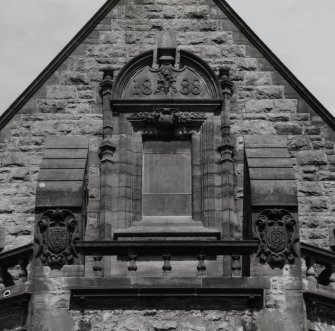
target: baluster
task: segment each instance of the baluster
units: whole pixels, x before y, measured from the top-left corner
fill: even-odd
[[[205,259],[205,255],[202,253],[201,253],[197,256],[198,262],[197,268],[198,272],[198,276],[199,274],[200,276],[205,274],[206,266],[204,261]]]
[[[240,274],[241,268],[241,264],[240,260],[241,256],[233,255],[232,256],[232,267],[231,265],[232,271],[232,277],[238,277],[242,276]]]
[[[335,265],[330,265],[332,266],[329,266],[330,271],[329,282],[329,286],[333,288],[331,289],[334,289],[335,291]]]
[[[19,260],[18,265],[20,266],[19,277],[19,282],[22,283],[26,282],[27,280],[28,274],[27,270],[28,260],[26,259],[24,260]]]
[[[128,271],[132,273],[135,273],[137,271],[137,267],[136,262],[137,254],[133,253],[129,253],[128,256],[129,260]]]
[[[102,277],[103,275],[102,258],[102,256],[94,256],[94,261],[93,270],[96,277]]]
[[[5,288],[4,281],[4,269],[1,265],[0,268],[0,290],[4,289]]]
[[[165,254],[161,257],[163,257],[164,263],[162,268],[163,270],[163,274],[167,275],[168,274],[171,272],[172,268],[171,264],[170,263],[171,258],[171,254]]]
[[[312,257],[307,257],[305,258],[306,262],[307,269],[306,273],[306,277],[307,279],[312,281],[316,281],[316,275],[314,267],[314,259],[310,258]]]

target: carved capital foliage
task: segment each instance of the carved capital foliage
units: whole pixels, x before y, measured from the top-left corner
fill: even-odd
[[[45,265],[61,267],[66,264],[72,264],[75,257],[78,257],[75,247],[75,242],[80,239],[78,223],[73,213],[67,210],[56,209],[54,210],[49,210],[43,213],[37,224],[36,235],[36,241],[39,246],[36,257],[40,257],[41,262]]]
[[[289,212],[283,209],[268,209],[261,212],[257,217],[254,227],[255,234],[260,243],[257,255],[258,255],[262,263],[268,262],[273,267],[283,267],[285,263],[294,263],[295,257],[298,257],[296,246],[298,241],[297,228],[297,224]]]
[[[171,138],[176,137],[180,138],[189,136],[195,131],[199,131],[203,122],[206,118],[204,113],[181,112],[173,108],[162,108],[152,112],[142,112],[133,114],[133,115],[127,119],[132,123],[135,131],[141,131],[144,136],[151,136],[165,138]]]

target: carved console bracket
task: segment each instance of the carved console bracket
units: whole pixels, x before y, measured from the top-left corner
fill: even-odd
[[[259,214],[256,220],[254,229],[256,238],[258,239],[260,243],[257,255],[262,263],[268,262],[273,267],[283,267],[285,263],[294,263],[295,257],[298,257],[296,245],[298,243],[297,224],[289,212],[283,209],[266,209]]]
[[[70,211],[66,210],[54,209],[56,210],[49,210],[43,213],[37,224],[37,232],[35,240],[39,246],[37,250],[36,257],[40,257],[41,262],[45,265],[62,267],[65,264],[69,264],[73,263],[74,258],[78,256],[75,248],[75,244],[80,238],[78,229],[78,223],[74,215]]]
[[[154,112],[143,112],[135,113],[127,119],[132,123],[134,130],[142,132],[142,136],[157,137],[168,139],[175,137],[181,138],[190,136],[192,132],[196,132],[200,130],[202,124],[206,118],[204,113],[197,113],[181,112],[177,109],[173,108],[163,108],[155,110]]]
[[[35,240],[34,255],[36,258],[36,263],[60,268],[65,264],[76,264],[80,263],[74,247],[74,242],[80,237],[84,237],[84,230],[86,226],[86,211],[88,192],[87,183],[88,145],[88,138],[83,136],[49,136],[45,142],[45,150],[39,174],[36,192]]]

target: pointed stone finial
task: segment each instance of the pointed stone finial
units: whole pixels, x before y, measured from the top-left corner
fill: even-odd
[[[230,67],[228,66],[223,66],[219,68],[219,77],[220,81],[222,79],[229,79],[229,77]]]
[[[106,80],[111,80],[109,79],[113,80],[114,76],[114,71],[113,67],[109,66],[107,66],[100,69],[100,71],[102,71],[104,75],[103,74],[103,79]]]

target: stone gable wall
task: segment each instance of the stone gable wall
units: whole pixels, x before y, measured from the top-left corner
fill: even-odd
[[[210,1],[189,0],[180,5],[179,1],[155,0],[120,1],[84,41],[2,131],[0,136],[1,158],[0,179],[1,183],[0,224],[6,227],[6,248],[12,248],[31,241],[33,229],[35,189],[43,147],[44,137],[52,135],[90,135],[91,147],[90,167],[91,211],[89,222],[94,228],[97,218],[99,193],[97,152],[102,129],[101,101],[98,92],[102,77],[101,66],[112,65],[117,71],[133,57],[146,50],[154,48],[160,31],[173,27],[177,34],[178,48],[188,50],[201,57],[217,72],[219,67],[226,64],[230,65],[233,80],[236,85],[232,105],[232,131],[238,136],[239,150],[243,149],[243,134],[270,134],[287,135],[290,141],[289,148],[296,161],[296,173],[299,190],[301,240],[328,248],[328,226],[334,226],[333,216],[335,209],[333,194],[335,187],[335,158],[331,132],[313,112],[241,33],[231,21]],[[241,187],[237,187],[237,197],[241,198]],[[237,166],[237,175],[241,176],[241,167]]]
[[[189,50],[202,58],[217,72],[220,65],[229,64],[232,68],[232,77],[236,86],[232,104],[232,130],[239,138],[241,150],[243,142],[242,136],[246,134],[269,134],[288,135],[290,152],[296,160],[296,173],[299,189],[300,219],[302,240],[324,247],[328,247],[328,226],[333,226],[335,178],[335,165],[334,146],[331,136],[323,123],[240,32],[232,22],[210,1],[189,0],[180,5],[178,1],[148,0],[144,1],[134,0],[120,2],[101,22],[75,51],[1,132],[1,160],[0,178],[1,184],[0,223],[6,227],[6,247],[10,248],[29,242],[32,236],[35,189],[43,147],[44,137],[52,135],[89,135],[91,143],[91,196],[93,200],[99,198],[97,185],[98,163],[96,155],[102,127],[101,102],[98,92],[102,74],[99,69],[107,64],[119,70],[133,57],[146,50],[154,48],[160,31],[173,27],[177,32],[178,48]]]
[[[101,100],[98,93],[102,75],[101,68],[109,64],[116,69],[116,73],[132,58],[142,52],[156,47],[158,36],[162,30],[171,29],[177,31],[177,47],[192,52],[209,64],[216,73],[221,65],[231,65],[231,75],[236,87],[232,102],[232,132],[237,136],[237,150],[243,155],[243,136],[257,134],[286,135],[289,140],[289,150],[294,161],[298,188],[300,233],[302,241],[328,248],[328,227],[335,228],[335,162],[333,134],[313,111],[273,68],[211,0],[188,0],[184,1],[170,0],[121,0],[52,76],[0,133],[0,226],[5,227],[6,235],[6,250],[33,241],[35,193],[39,169],[43,154],[45,137],[55,135],[78,135],[89,136],[90,143],[89,164],[89,199],[87,232],[86,239],[96,239],[99,207],[99,187],[100,183],[98,150],[102,131]],[[223,312],[215,318],[215,312],[194,312],[194,316],[188,315],[184,323],[180,316],[184,316],[182,312],[174,312],[175,318],[161,317],[170,321],[164,327],[156,326],[160,323],[142,311],[135,316],[149,324],[142,330],[222,330],[215,323],[225,321],[227,330],[255,330],[253,313],[243,312],[237,323],[242,325],[228,325],[234,321]],[[107,313],[100,312],[95,318],[100,321],[107,319],[114,330],[138,330],[129,326],[130,322],[137,325],[138,321],[117,318],[118,324]],[[242,216],[243,194],[243,162],[239,161],[236,166],[237,187],[236,192],[237,205]],[[85,319],[72,311],[75,326],[74,330],[97,330],[86,325]],[[277,303],[275,291],[269,294],[269,308],[286,310],[286,303]],[[270,302],[276,302],[273,307]]]

